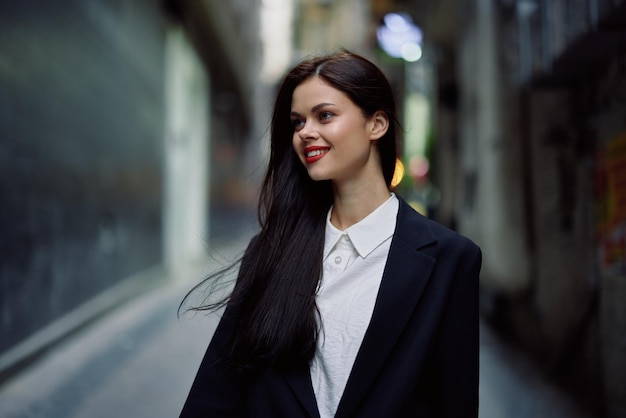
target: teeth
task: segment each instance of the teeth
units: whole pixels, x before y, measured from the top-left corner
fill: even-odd
[[[305,153],[307,158],[308,158],[320,155],[326,153],[324,152],[328,152],[325,150],[316,150]]]

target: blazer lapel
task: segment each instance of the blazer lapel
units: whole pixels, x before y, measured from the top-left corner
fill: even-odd
[[[309,417],[315,418],[319,418],[319,413],[312,384],[308,365],[306,365],[299,369],[286,372],[284,376],[288,383],[292,391],[306,412]]]
[[[353,417],[354,411],[367,392],[395,344],[416,306],[428,281],[435,262],[434,258],[421,250],[437,241],[424,218],[414,212],[401,198],[396,227],[371,320],[358,353],[335,417]]]

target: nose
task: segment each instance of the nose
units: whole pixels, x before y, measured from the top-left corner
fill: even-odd
[[[306,142],[311,141],[317,139],[318,135],[316,130],[312,123],[308,120],[300,130],[299,130],[298,134],[301,140],[301,141]]]

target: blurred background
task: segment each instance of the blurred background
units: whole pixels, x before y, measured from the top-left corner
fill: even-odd
[[[268,151],[268,125],[277,83],[289,67],[306,56],[345,48],[374,60],[389,77],[402,110],[405,137],[398,165],[397,191],[422,213],[472,238],[482,247],[481,310],[486,332],[504,342],[592,416],[626,417],[626,0],[64,0],[0,0],[0,382],[5,394],[0,404],[22,399],[12,412],[0,409],[0,416],[79,416],[77,387],[64,386],[74,405],[60,413],[52,400],[31,399],[33,392],[53,396],[21,378],[56,351],[70,353],[69,341],[123,312],[118,323],[126,326],[142,314],[127,307],[150,305],[152,321],[175,320],[179,298],[206,272],[213,253],[237,254],[256,226],[255,203]],[[179,389],[181,406],[210,334],[193,328],[190,334],[201,337]],[[140,339],[111,330],[117,349],[142,352]],[[145,296],[175,284],[177,292],[146,302]],[[157,362],[178,364],[181,351],[171,351]],[[84,367],[103,374],[113,366],[103,361],[96,371],[88,358]],[[51,372],[59,380],[78,357]],[[105,416],[140,416],[119,411],[98,409]],[[551,416],[521,412],[502,412],[500,416]],[[181,350],[186,348],[184,337],[172,337]],[[157,311],[162,302],[171,310]]]

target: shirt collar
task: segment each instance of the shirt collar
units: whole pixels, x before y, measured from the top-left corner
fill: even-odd
[[[359,255],[363,258],[367,257],[375,249],[393,235],[395,229],[399,203],[398,198],[391,192],[390,198],[381,205],[366,217],[357,223],[342,231],[333,226],[330,221],[332,206],[329,210],[326,221],[326,231],[323,257],[326,258],[330,252],[340,239],[342,235],[346,234]]]

